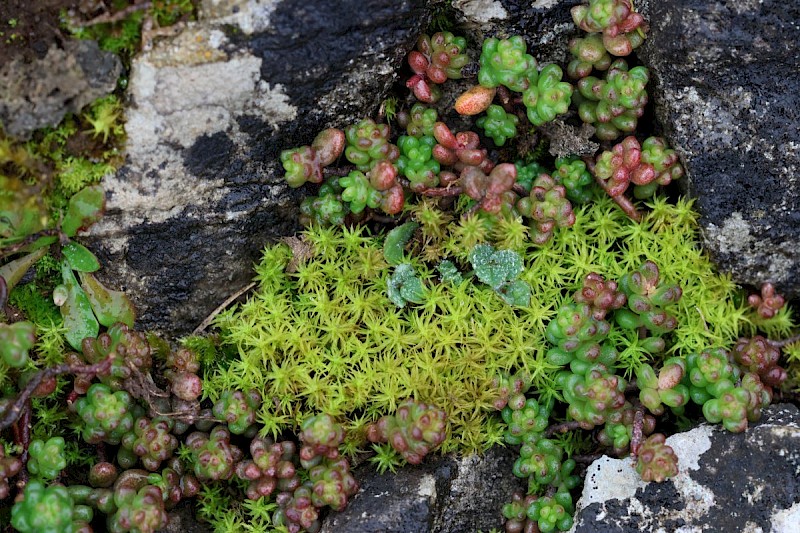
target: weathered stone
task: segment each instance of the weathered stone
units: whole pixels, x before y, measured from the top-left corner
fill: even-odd
[[[668,139],[682,155],[689,177],[683,181],[690,194],[696,197],[706,247],[723,270],[731,272],[737,281],[757,285],[769,280],[789,296],[800,297],[800,129],[798,125],[800,101],[800,9],[797,4],[771,0],[736,2],[697,0],[675,0],[667,2],[637,2],[637,7],[649,18],[651,30],[637,55],[655,73],[649,91],[655,104],[655,113]]]
[[[0,121],[8,134],[24,139],[29,138],[33,131],[39,128],[58,125],[66,114],[79,112],[85,105],[113,91],[122,70],[121,63],[115,55],[100,50],[96,42],[68,40],[60,47],[52,44],[44,57],[30,62],[21,57],[4,64],[0,70]]]
[[[403,467],[395,474],[377,474],[373,466],[367,465],[356,470],[355,474],[361,485],[360,491],[349,503],[342,513],[331,513],[323,523],[322,533],[437,533],[485,531],[502,526],[503,519],[500,511],[504,502],[511,500],[512,492],[524,490],[524,483],[510,474],[516,455],[513,449],[495,447],[481,456],[472,455],[459,459],[450,456],[429,458],[423,465]]]
[[[679,472],[677,476],[662,483],[644,483],[634,469],[632,460],[603,457],[588,468],[582,497],[577,504],[574,533],[621,533],[647,531],[723,532],[768,531],[776,533],[795,533],[800,526],[800,412],[795,405],[777,404],[766,409],[760,422],[752,425],[744,434],[733,434],[718,426],[703,425],[690,431],[670,436],[666,442],[674,449],[679,461]]]
[[[226,298],[248,283],[261,248],[270,240],[297,231],[298,206],[307,189],[289,190],[278,158],[281,150],[309,143],[320,130],[331,126],[344,127],[374,113],[397,77],[396,71],[428,20],[423,0],[362,2],[333,0],[305,1],[206,0],[200,8],[201,20],[134,59],[129,83],[130,107],[127,112],[127,161],[122,170],[104,182],[108,197],[106,217],[92,228],[90,244],[102,259],[105,281],[115,287],[124,286],[138,308],[138,326],[178,335],[191,331]]]

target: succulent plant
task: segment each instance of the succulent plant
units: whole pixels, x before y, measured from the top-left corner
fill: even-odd
[[[686,363],[682,358],[672,357],[665,361],[657,376],[655,370],[648,364],[642,364],[636,369],[637,383],[640,390],[639,399],[648,410],[655,415],[663,414],[665,405],[673,409],[673,411],[679,414],[683,413],[683,408],[689,400],[689,388],[681,383],[686,370]]]
[[[626,56],[643,43],[647,26],[642,15],[634,11],[631,0],[589,0],[587,4],[575,6],[571,9],[573,20],[578,27],[589,33],[597,33],[602,32],[602,40],[605,47],[611,54],[618,56]]]
[[[89,482],[92,487],[99,488],[107,488],[112,486],[117,479],[119,474],[118,468],[112,463],[106,461],[102,461],[95,464],[90,468],[89,475]]]
[[[669,149],[664,139],[657,137],[649,137],[642,143],[641,152],[641,163],[652,166],[656,175],[655,179],[649,183],[642,185],[636,184],[634,187],[634,196],[637,198],[648,198],[652,196],[659,185],[666,186],[674,180],[683,176],[684,172],[679,160],[678,155],[673,149]]]
[[[496,146],[504,146],[507,140],[517,135],[517,127],[519,120],[515,114],[507,113],[500,105],[490,105],[486,111],[486,116],[480,118],[476,121],[476,125],[484,130],[485,134],[493,140]]]
[[[568,76],[573,79],[578,79],[590,76],[593,70],[604,71],[608,69],[612,63],[612,59],[605,48],[601,36],[596,34],[591,34],[583,38],[574,38],[570,41],[569,46],[570,51],[575,58],[568,63],[567,72]]]
[[[761,318],[768,319],[774,317],[777,312],[784,306],[785,300],[781,294],[777,293],[774,286],[770,282],[766,282],[762,286],[759,294],[751,294],[748,298],[748,303],[755,308],[758,314]]]
[[[463,170],[461,175],[462,185],[467,196],[477,201],[484,212],[491,214],[499,214],[504,204],[505,194],[512,188],[516,180],[516,167],[509,163],[503,163],[494,167],[489,175],[485,174],[479,167],[468,167]]]
[[[532,232],[532,241],[537,244],[545,244],[552,236],[555,228],[572,226],[576,220],[570,203],[566,196],[566,190],[563,185],[558,185],[549,174],[540,174],[533,182],[530,195],[519,200],[516,205],[517,211],[523,216],[533,221]]]
[[[20,500],[15,503],[11,510],[11,525],[21,533],[61,533],[73,531],[73,514],[74,504],[65,486],[57,484],[46,487],[42,481],[34,479],[27,484]]]
[[[443,165],[450,166],[459,172],[466,167],[472,166],[477,167],[485,173],[491,172],[493,164],[488,158],[487,150],[480,148],[480,139],[475,132],[469,131],[453,134],[449,127],[441,121],[434,124],[434,136],[437,142],[433,149],[433,157]]]
[[[360,172],[367,172],[379,161],[388,161],[393,164],[400,155],[398,148],[389,142],[390,130],[388,124],[377,124],[371,119],[364,119],[358,123],[350,126],[345,131],[347,143],[345,153],[346,159],[355,165]]]
[[[531,521],[527,518],[527,511],[530,505],[537,499],[537,495],[528,495],[526,496],[516,491],[512,496],[512,501],[503,505],[502,513],[506,521],[504,527],[506,533],[536,533],[538,526],[535,522]]]
[[[4,451],[4,447],[0,445],[0,500],[2,500],[10,494],[9,480],[18,474],[22,468],[22,461],[17,457],[7,456]]]
[[[480,84],[485,87],[491,88],[503,85],[513,91],[524,92],[530,85],[530,79],[535,77],[538,71],[536,61],[527,51],[527,46],[522,36],[514,36],[508,39],[487,38],[483,41],[482,52],[479,60],[480,68],[478,79]]]
[[[648,100],[648,96],[645,88],[649,78],[649,72],[647,68],[639,66],[630,69],[624,60],[618,59],[612,63],[602,79],[592,76],[581,78],[577,84],[577,91],[573,93],[573,101],[578,104],[578,113],[582,121],[591,124],[596,128],[596,136],[602,140],[614,140],[623,133],[633,132]]]
[[[386,415],[375,423],[368,426],[367,437],[371,442],[387,442],[411,464],[420,464],[426,454],[443,442],[446,431],[445,413],[441,409],[413,400],[408,400],[399,405],[395,415]]]
[[[772,345],[766,338],[758,335],[751,338],[740,338],[731,351],[731,355],[734,361],[744,369],[758,375],[764,384],[771,387],[779,387],[787,377],[787,371],[779,366],[780,350]]]
[[[344,223],[345,216],[349,213],[349,209],[342,200],[341,195],[341,188],[338,184],[338,178],[333,178],[322,185],[317,196],[310,196],[305,198],[300,205],[300,221],[305,227],[314,224],[322,226],[336,225],[340,225]]]
[[[402,111],[397,114],[397,120],[401,127],[406,128],[407,134],[410,136],[419,138],[425,136],[433,136],[433,126],[438,118],[438,114],[435,108],[429,108],[421,103],[415,103],[409,111]]]
[[[596,436],[597,440],[601,445],[613,448],[614,453],[619,456],[626,452],[630,445],[633,438],[633,430],[636,419],[636,410],[632,404],[626,402],[622,409],[612,412],[608,418],[603,428]],[[645,413],[642,418],[642,434],[645,436],[652,434],[655,429],[656,421],[654,417]]]
[[[469,58],[464,52],[466,45],[466,40],[462,37],[457,37],[449,32],[438,32],[431,36],[424,34],[418,39],[416,50],[410,52],[408,56],[408,63],[415,74],[405,83],[412,91],[417,99],[426,103],[434,103],[439,99],[440,95],[439,91],[428,83],[441,84],[448,79],[461,79],[461,69],[469,62]]]
[[[307,483],[295,489],[291,492],[287,491],[281,494],[276,498],[279,508],[273,515],[273,524],[277,526],[284,526],[291,533],[298,533],[302,531],[314,532],[319,530],[320,526],[318,509],[312,503],[313,494],[311,484]]]
[[[630,136],[614,146],[611,151],[605,151],[598,156],[594,171],[595,175],[604,181],[604,187],[609,196],[615,197],[624,194],[631,182],[636,185],[645,186],[653,182],[656,178],[654,166],[642,162],[642,153],[640,144],[635,137]]]
[[[509,444],[514,445],[520,444],[534,434],[542,434],[548,426],[552,405],[541,403],[533,398],[526,399],[524,394],[520,392],[513,396],[506,407],[502,411],[502,417],[508,427],[504,434],[505,441]],[[531,474],[526,474],[518,477],[524,477]]]
[[[294,461],[296,453],[296,445],[290,441],[284,441],[276,443],[269,439],[254,438],[249,445],[252,459],[239,462],[236,466],[235,472],[238,477],[249,482],[245,490],[246,496],[250,499],[256,500],[262,497],[271,495],[277,487],[279,480],[290,479],[297,475]]]
[[[644,481],[649,481],[662,482],[668,478],[673,477],[678,474],[678,459],[671,447],[665,444],[666,436],[660,433],[655,433],[647,438],[642,444],[638,454],[635,468]]]
[[[246,434],[251,430],[256,419],[256,411],[260,408],[262,401],[261,394],[252,389],[247,391],[236,390],[232,391],[230,390],[223,391],[219,399],[213,406],[212,411],[215,418],[226,423],[231,433],[239,435]]]
[[[411,190],[420,190],[437,186],[439,182],[438,174],[440,170],[440,163],[433,158],[432,151],[437,142],[433,136],[425,135],[420,137],[408,136],[400,136],[397,143],[401,153],[397,163],[397,168],[411,183]]]
[[[603,364],[596,364],[584,374],[576,374],[564,371],[560,372],[555,381],[563,392],[564,398],[569,405],[567,412],[572,419],[579,423],[582,428],[587,430],[603,424],[612,417],[613,413],[621,410],[625,404],[625,380],[609,371]]]
[[[549,174],[548,170],[538,163],[534,162],[526,164],[522,161],[518,161],[514,164],[517,169],[517,179],[515,184],[529,195],[533,186],[533,182],[538,178],[540,174]]]
[[[655,337],[673,330],[677,327],[677,318],[663,308],[676,302],[682,297],[682,289],[676,284],[665,284],[660,282],[660,273],[657,265],[651,261],[646,261],[638,270],[625,274],[620,281],[620,288],[627,296],[627,309],[620,309],[615,314],[615,318],[618,324],[627,329],[638,329],[644,327]],[[663,342],[653,341],[653,345],[649,349],[663,348]]]
[[[747,417],[749,422],[757,422],[761,417],[762,409],[770,404],[773,398],[771,388],[763,383],[757,374],[750,372],[746,372],[742,377],[740,385],[742,389],[746,390],[750,396],[750,401],[747,407]]]
[[[597,320],[603,320],[608,312],[614,310],[621,308],[627,302],[627,298],[625,294],[618,290],[618,284],[614,281],[606,281],[602,275],[593,272],[586,275],[581,288],[576,291],[573,296],[573,300],[578,303],[590,304],[592,316]]]
[[[548,486],[556,477],[560,469],[564,453],[563,449],[550,439],[540,438],[522,444],[519,458],[515,461],[513,472],[515,476],[523,478],[531,477],[539,487]]]
[[[521,394],[524,399],[524,394],[530,386],[530,377],[520,372],[511,375],[505,371],[493,379],[492,384],[493,388],[496,392],[496,397],[493,403],[494,408],[498,410],[503,410],[508,404],[509,400],[513,397],[518,398]]]
[[[527,117],[533,125],[540,126],[551,121],[558,115],[566,113],[569,107],[573,91],[573,87],[569,83],[562,81],[563,73],[560,67],[553,63],[542,68],[540,72],[530,78],[530,85],[523,93],[523,102],[527,109]]]
[[[321,183],[323,179],[322,169],[336,161],[342,153],[345,147],[345,134],[340,130],[332,128],[321,131],[315,138],[310,146],[304,146],[282,151],[279,157],[286,172],[285,177],[290,187],[296,188],[307,182],[316,183]]]
[[[230,443],[230,433],[226,427],[221,424],[212,429],[210,435],[202,432],[193,432],[186,439],[185,443],[191,451],[194,464],[194,472],[199,480],[229,480],[233,474],[236,462],[242,458],[242,451]]]
[[[537,522],[539,529],[542,533],[550,533],[554,531],[568,531],[572,526],[573,522],[574,506],[571,495],[568,490],[559,490],[552,496],[542,496],[533,501],[529,506],[527,511],[527,515],[530,520]]]
[[[689,354],[686,358],[686,375],[688,379],[684,378],[684,384],[688,384],[691,399],[694,403],[702,405],[712,398],[718,398],[726,391],[731,390],[740,377],[740,369],[731,363],[727,352],[721,348],[716,348],[697,353]]]
[[[102,382],[115,390],[126,389],[125,384],[135,372],[148,373],[152,365],[152,359],[151,348],[144,334],[133,330],[123,323],[117,323],[108,328],[106,332],[102,333],[95,338],[85,338],[82,343],[82,352],[85,360],[93,364],[98,363],[109,357],[113,358],[110,371],[99,375]]]
[[[588,202],[592,198],[595,187],[593,178],[590,172],[587,170],[586,163],[577,157],[562,157],[555,160],[556,169],[552,176],[558,184],[563,185],[566,190],[566,196],[571,202],[580,204]]]
[[[610,332],[610,324],[604,320],[598,320],[593,315],[592,308],[589,304],[569,302],[560,307],[555,318],[548,323],[545,332],[547,340],[556,346],[548,351],[546,356],[549,363],[561,366],[569,364],[573,374],[583,374],[598,362],[608,365],[612,364],[616,361],[617,353],[612,347],[602,344]]]
[[[318,464],[323,457],[334,459],[338,456],[338,448],[344,440],[344,429],[333,417],[324,413],[309,418],[302,423],[299,437],[303,444],[300,453],[301,462],[306,469]]]
[[[64,452],[65,442],[62,437],[52,437],[45,442],[38,439],[34,439],[29,446],[29,457],[27,465],[28,472],[32,475],[45,480],[49,480],[57,478],[62,470],[67,466],[66,459]],[[0,478],[4,477],[0,474]]]
[[[85,441],[90,444],[96,444],[103,442],[110,444],[119,444],[123,436],[132,430],[134,422],[133,405],[133,400],[129,393],[122,391],[112,392],[111,388],[101,383],[95,383],[90,387],[86,396],[78,399],[74,404],[75,410],[83,421],[82,434]]]
[[[702,409],[704,417],[711,423],[721,423],[728,431],[736,433],[746,431],[748,424],[748,409],[753,401],[748,390],[740,387],[730,386],[726,388],[715,397],[708,400],[703,404]]]
[[[313,485],[312,492],[312,503],[317,507],[329,506],[336,511],[342,511],[346,507],[348,498],[357,493],[359,486],[355,479],[350,472],[350,468],[347,459],[340,457],[336,459],[326,459],[309,470],[309,479]]]
[[[168,517],[165,509],[163,496],[161,491],[158,487],[151,485],[145,485],[137,490],[128,488],[122,489],[117,488],[114,492],[114,501],[118,510],[108,518],[107,525],[111,533],[137,532],[142,533],[153,533],[167,525]]]
[[[36,327],[30,322],[26,321],[22,321],[11,324],[0,323],[0,360],[4,361],[8,366],[15,368],[22,368],[28,361],[28,352],[33,346],[36,340]]]
[[[142,463],[146,469],[152,472],[158,470],[163,462],[170,458],[179,445],[176,438],[171,432],[174,427],[174,423],[170,418],[158,417],[151,420],[146,417],[141,417],[135,421],[132,433],[126,434],[121,441],[122,447],[128,450],[141,459]]]

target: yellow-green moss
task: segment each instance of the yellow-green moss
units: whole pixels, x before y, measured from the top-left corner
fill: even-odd
[[[513,221],[492,227],[474,218],[451,225],[451,235],[440,241],[430,235],[427,242],[451,258],[463,259],[474,244],[492,235],[506,235],[506,244],[523,252],[526,268],[520,277],[533,287],[530,308],[510,308],[488,287],[468,281],[456,286],[438,283],[434,267],[412,257],[411,262],[428,289],[427,302],[398,309],[388,299],[385,282],[391,271],[381,254],[382,238],[363,229],[313,228],[302,234],[313,253],[292,272],[286,271],[293,254],[287,244],[268,246],[256,271],[259,291],[245,303],[217,318],[224,342],[236,348],[240,357],[208,370],[205,395],[215,400],[224,388],[256,388],[267,398],[258,417],[265,434],[296,429],[305,418],[321,411],[346,419],[350,452],[363,445],[365,425],[394,410],[401,399],[412,397],[444,407],[449,418],[449,433],[443,451],[480,451],[502,441],[502,428],[491,407],[493,378],[500,372],[521,369],[531,374],[534,389],[540,394],[558,396],[552,385],[556,369],[546,362],[545,326],[563,301],[577,288],[585,275],[593,271],[615,280],[650,258],[658,264],[665,282],[680,284],[685,294],[676,309],[680,325],[668,338],[668,355],[683,355],[712,346],[730,347],[739,335],[752,335],[757,329],[775,334],[786,333],[793,325],[788,309],[769,321],[758,321],[729,276],[718,274],[698,244],[697,215],[685,199],[671,205],[664,197],[654,199],[642,223],[631,222],[607,197],[576,210],[576,225],[559,231],[547,247],[524,246]],[[611,338],[620,352],[619,368],[627,375],[651,357],[639,348],[635,334],[614,327]],[[438,228],[427,204],[418,214],[426,227]]]

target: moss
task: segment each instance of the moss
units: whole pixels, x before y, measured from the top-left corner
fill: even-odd
[[[302,235],[314,253],[293,272],[285,271],[292,252],[284,243],[268,247],[255,271],[260,289],[250,300],[218,317],[223,343],[236,348],[240,357],[216,368],[206,383],[206,395],[215,401],[222,390],[255,388],[274,401],[266,402],[258,416],[266,434],[296,429],[306,417],[324,411],[347,420],[349,450],[355,451],[364,444],[363,424],[393,411],[401,400],[411,397],[443,407],[449,418],[449,433],[443,451],[480,451],[502,441],[502,430],[492,412],[492,379],[501,371],[520,369],[531,375],[534,389],[544,396],[558,396],[554,386],[555,368],[546,362],[544,328],[562,302],[590,271],[616,280],[649,258],[659,265],[665,283],[679,283],[685,292],[677,310],[680,326],[668,336],[666,355],[683,355],[712,346],[730,347],[738,336],[753,334],[757,329],[788,330],[793,323],[787,310],[769,324],[756,323],[736,284],[726,275],[718,274],[698,244],[697,216],[690,201],[680,200],[674,205],[657,196],[641,224],[631,221],[607,197],[577,209],[575,226],[559,230],[550,246],[525,246],[513,222],[498,225],[494,232],[507,235],[506,243],[524,254],[525,269],[519,277],[533,287],[531,306],[517,310],[505,304],[488,286],[466,282],[456,285],[439,283],[435,267],[415,257],[410,262],[428,290],[425,302],[399,309],[387,298],[386,283],[390,270],[381,253],[382,239],[363,229],[311,228]],[[492,228],[478,218],[457,221],[448,236],[431,229],[437,227],[429,204],[422,213],[424,238],[463,266],[471,246],[490,237]],[[637,366],[652,359],[640,346],[635,334],[616,328],[611,338],[620,351],[619,371],[629,377]]]

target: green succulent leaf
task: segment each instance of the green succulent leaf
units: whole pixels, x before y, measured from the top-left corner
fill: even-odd
[[[70,266],[67,261],[62,261],[62,272],[63,284],[67,290],[67,297],[63,304],[60,308],[64,326],[67,330],[65,336],[70,345],[76,350],[81,350],[81,344],[84,338],[95,338],[99,333],[99,325],[92,310],[91,302],[75,277]]]
[[[101,185],[94,185],[85,188],[74,195],[70,198],[66,214],[63,220],[61,228],[64,233],[69,237],[74,237],[80,229],[85,229],[95,222],[101,217],[105,202],[105,196]]]
[[[72,269],[81,272],[94,272],[99,270],[100,266],[99,262],[95,255],[84,246],[74,241],[70,241],[66,245],[62,247],[62,253]]]
[[[415,230],[420,226],[415,222],[407,222],[393,229],[388,233],[384,242],[384,256],[389,264],[394,266],[401,264],[403,257],[403,250],[405,245],[413,235]]]
[[[108,289],[90,273],[84,272],[79,272],[82,287],[100,324],[109,327],[115,323],[120,322],[132,327],[135,319],[135,310],[129,298],[124,292]]]

